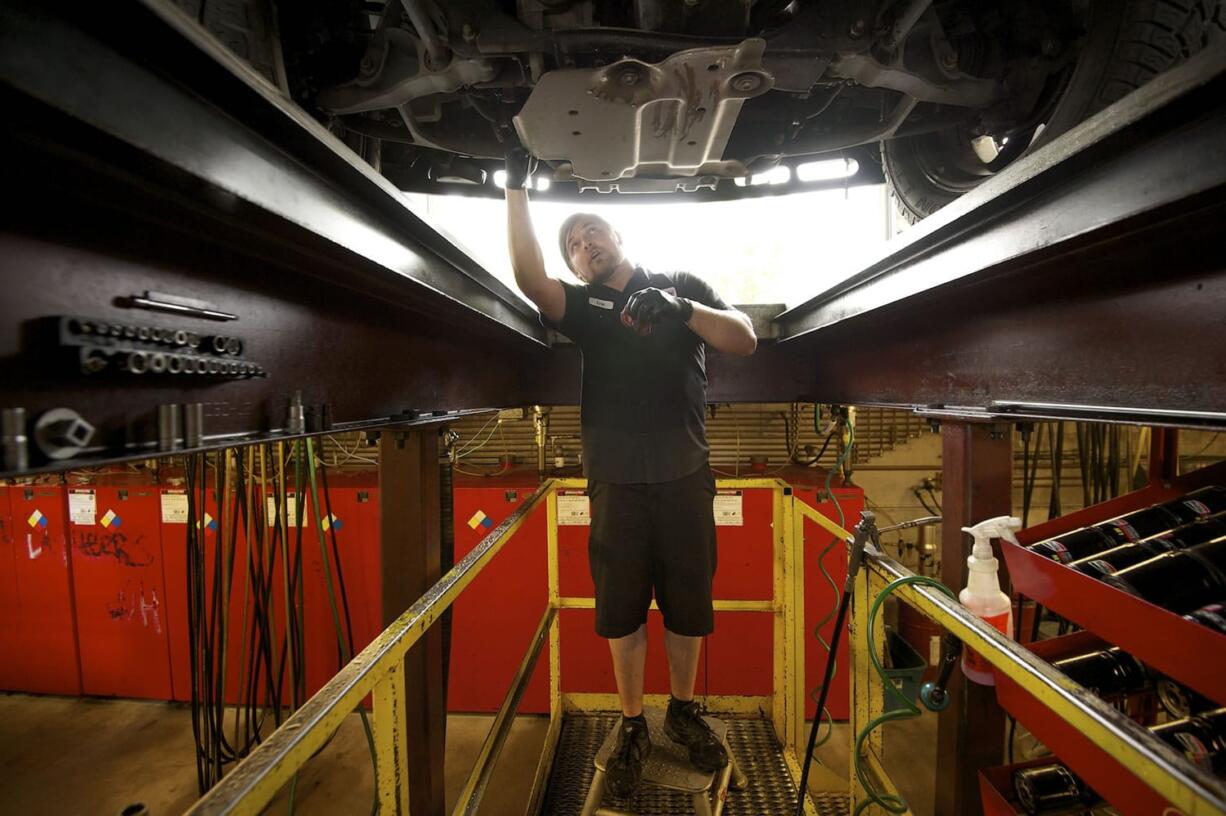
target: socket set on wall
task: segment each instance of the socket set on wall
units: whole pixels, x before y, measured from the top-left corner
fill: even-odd
[[[116,322],[109,320],[67,316],[58,319],[59,342],[63,347],[77,349],[81,373],[94,374],[113,372],[129,375],[179,376],[236,379],[267,376],[264,367],[243,357],[245,342],[235,335],[203,334],[189,329]]]

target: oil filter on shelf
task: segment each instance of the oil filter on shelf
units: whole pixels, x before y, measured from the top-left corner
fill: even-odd
[[[1092,577],[1099,578],[1137,564],[1154,556],[1171,551],[1185,549],[1226,538],[1226,516],[1217,516],[1189,524],[1135,543],[1121,545],[1073,562],[1068,565]]]
[[[1116,544],[1096,527],[1086,527],[1031,545],[1027,549],[1055,561],[1066,564],[1093,556],[1112,547]]]
[[[1180,752],[1191,762],[1210,774],[1226,774],[1226,707],[1213,710],[1151,728],[1151,732]]]
[[[1199,516],[1181,502],[1169,502],[1133,512],[1097,525],[1100,530],[1117,545],[1136,542],[1166,532],[1175,528],[1198,520]]]
[[[1206,517],[1226,512],[1226,486],[1218,485],[1210,485],[1196,490],[1183,497],[1183,501],[1188,504],[1197,512]]]
[[[1139,597],[1148,602],[1181,615],[1186,615],[1226,596],[1226,539],[1204,544],[1185,550],[1164,553],[1109,575],[1104,576],[1102,580],[1110,585]]]
[[[1014,791],[1024,810],[1029,814],[1041,814],[1076,806],[1092,804],[1100,798],[1062,764],[1021,769],[1015,772],[1013,778]]]
[[[1184,718],[1217,708],[1219,706],[1208,698],[1168,677],[1158,677],[1155,683],[1156,696],[1161,706],[1172,718]]]
[[[1226,511],[1226,487],[1215,485],[1198,489],[1182,497],[1135,511],[1095,525],[1077,530],[1031,545],[1028,549],[1053,560],[1066,564],[1087,558],[1109,549],[1151,538]]]
[[[1143,665],[1131,655],[1116,647],[1112,647],[1054,661],[1052,665],[1059,669],[1071,679],[1100,697],[1107,698],[1116,697],[1141,691],[1150,686],[1149,674]]]
[[[1226,634],[1226,600],[1208,604],[1184,616],[1189,620],[1202,624],[1222,634]]]
[[[1181,753],[1193,764],[1212,774],[1226,774],[1226,708],[1219,708],[1204,713],[1152,727],[1150,732]],[[1101,798],[1062,763],[1018,770],[1013,775],[1014,790],[1020,803],[1028,814],[1044,814],[1070,807],[1091,805]]]
[[[1218,515],[1181,527],[1151,538],[1142,543],[1153,544],[1160,542],[1167,550],[1178,549],[1185,549],[1201,544],[1212,542],[1226,537],[1226,515]]]
[[[1089,576],[1099,579],[1169,551],[1174,548],[1168,546],[1164,536],[1159,536],[1147,541],[1121,545],[1086,558],[1070,563],[1070,567]]]

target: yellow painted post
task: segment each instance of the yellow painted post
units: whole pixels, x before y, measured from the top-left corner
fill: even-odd
[[[405,719],[405,683],[402,663],[396,663],[389,666],[386,674],[375,686],[373,692],[373,728],[376,747],[377,765],[377,782],[380,813],[407,816],[409,812],[409,783],[405,758],[406,746],[402,730]]]
[[[555,488],[549,494],[546,501],[547,523],[547,563],[548,601],[551,606],[560,609],[550,625],[549,634],[550,708],[551,723],[561,717],[560,648],[560,620],[561,616],[560,603],[557,519],[557,492]]]
[[[790,617],[787,628],[789,635],[788,652],[792,670],[788,693],[791,700],[793,733],[791,743],[798,755],[803,753],[806,742],[805,715],[807,691],[806,674],[805,573],[805,557],[804,516],[795,511],[798,500],[794,495],[787,498],[788,506],[791,510],[790,536],[787,548],[786,559],[791,575],[789,583],[791,597],[787,613]]]
[[[868,707],[871,667],[867,654],[868,582],[868,571],[863,569],[856,579],[851,605],[850,628],[851,647],[849,651],[850,663],[850,726],[848,730],[849,756],[853,759],[849,764],[849,788],[853,805],[865,798],[865,792],[855,773],[855,747],[856,737],[871,718]]]
[[[777,737],[786,745],[790,731],[787,701],[789,671],[786,649],[784,645],[788,640],[787,628],[788,586],[788,570],[783,556],[788,529],[785,525],[782,491],[777,488],[772,491],[772,533],[771,537],[773,573],[773,601],[775,605],[773,620],[773,670],[771,719]]]
[[[866,567],[856,577],[852,603],[851,624],[851,721],[849,731],[849,755],[854,757],[856,738],[865,725],[881,714],[884,707],[884,688],[880,677],[873,668],[868,651],[869,611],[876,593],[882,590],[885,584]],[[871,733],[864,747],[871,755],[868,767],[878,763],[882,753],[882,731],[879,727]],[[855,773],[855,763],[851,762],[849,771],[852,802],[853,806],[865,798],[866,794]],[[879,659],[883,659],[885,638],[883,616],[878,615],[873,632]]]

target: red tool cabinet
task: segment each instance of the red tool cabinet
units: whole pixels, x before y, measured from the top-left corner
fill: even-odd
[[[10,486],[9,495],[13,530],[13,546],[18,605],[17,610],[18,632],[15,641],[20,657],[16,690],[44,693],[79,695],[81,688],[71,576],[72,561],[67,538],[67,504],[64,489],[58,485]]]
[[[90,484],[67,487],[70,514],[69,525],[73,564],[72,574],[83,692],[90,695],[169,699],[172,695],[158,491],[145,476],[102,476]]]
[[[497,711],[544,612],[547,602],[546,513],[541,505],[453,605],[451,654],[447,707],[453,711]],[[484,478],[455,474],[454,493],[455,561],[462,559],[495,527],[522,505],[539,486],[535,470]],[[519,708],[520,713],[549,713],[548,652],[543,651]]]
[[[21,687],[20,664],[22,660],[19,639],[20,632],[18,591],[17,586],[15,554],[16,531],[12,524],[9,500],[10,486],[0,484],[0,690],[12,690]]]

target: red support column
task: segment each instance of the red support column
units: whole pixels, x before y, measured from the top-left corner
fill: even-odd
[[[441,515],[437,428],[406,432],[384,432],[380,444],[380,491],[382,602],[383,626],[389,625],[441,577],[440,543]],[[446,709],[443,676],[443,641],[441,627],[435,624],[409,652],[405,661],[407,725],[404,732],[407,743],[410,812],[424,816],[444,816],[444,764]]]
[[[941,549],[942,581],[957,593],[966,585],[969,539],[960,529],[988,518],[1012,513],[1012,444],[1009,426],[944,421],[941,428],[943,455],[943,516]],[[935,812],[947,816],[969,816],[982,813],[977,776],[979,768],[1003,764],[1005,717],[996,700],[994,688],[970,683],[957,672],[950,684],[951,704],[938,718],[938,782],[935,795]],[[1008,585],[1002,563],[1002,587]]]

